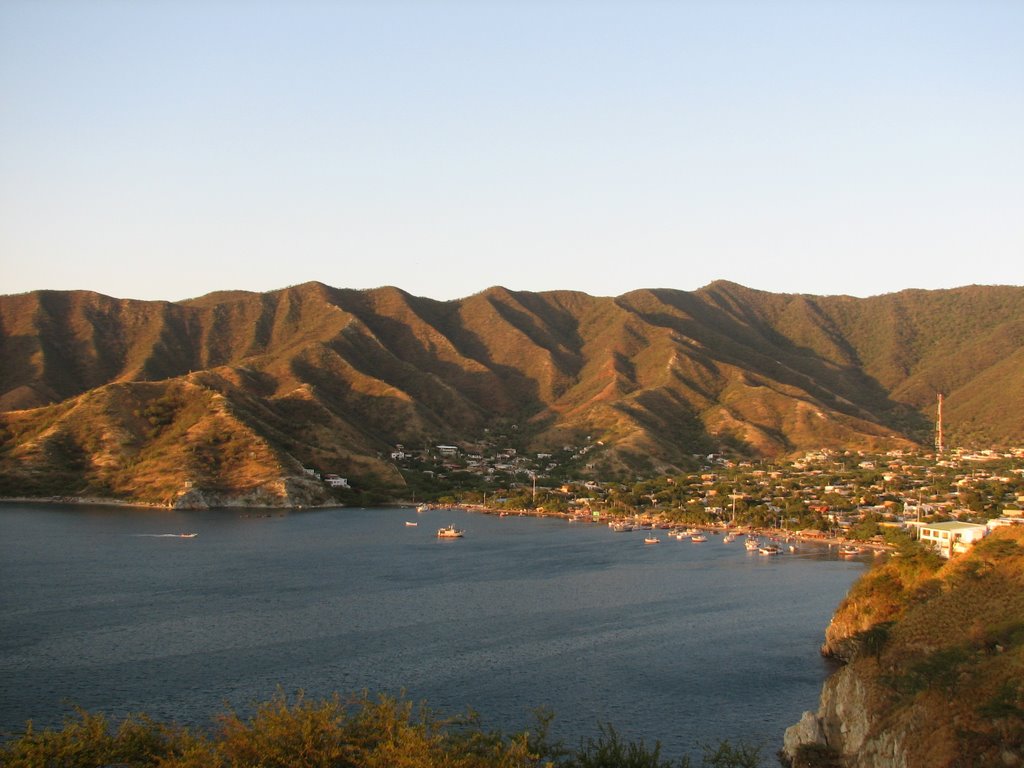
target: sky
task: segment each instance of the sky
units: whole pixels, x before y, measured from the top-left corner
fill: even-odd
[[[0,293],[82,288],[122,298],[177,300],[225,289],[267,291],[312,280],[343,288],[397,287],[445,301],[498,285],[528,291],[568,289],[609,297],[644,287],[694,290],[719,278],[776,293],[870,296],[910,288],[939,289],[971,284],[1024,285],[1024,3],[1019,0],[548,0],[374,0],[144,0],[0,0]]]

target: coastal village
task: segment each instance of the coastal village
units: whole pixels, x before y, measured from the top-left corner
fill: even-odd
[[[749,460],[717,454],[695,455],[693,471],[635,479],[620,470],[611,478],[602,477],[601,442],[587,439],[582,446],[565,445],[549,452],[528,452],[496,442],[471,447],[443,443],[415,449],[398,444],[389,455],[413,489],[420,489],[419,502],[470,507],[485,512],[561,516],[574,521],[626,523],[641,527],[688,525],[718,530],[739,529],[835,544],[854,543],[865,549],[883,550],[900,532],[929,544],[945,557],[963,551],[998,525],[1024,525],[1024,448],[909,452],[897,450],[876,454],[860,451],[817,450],[786,461]],[[323,481],[350,492],[347,480],[326,474]]]

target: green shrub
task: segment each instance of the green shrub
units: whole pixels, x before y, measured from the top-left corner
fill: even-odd
[[[747,744],[741,744],[734,747],[729,741],[723,740],[715,747],[705,745],[703,749],[702,762],[702,768],[758,768],[761,764],[761,752],[760,748]]]
[[[596,739],[588,739],[572,756],[566,765],[572,768],[672,768],[673,763],[660,760],[660,743],[655,743],[654,748],[648,748],[641,742],[623,742],[612,725],[599,725],[600,733]],[[680,768],[688,768],[689,761],[685,760],[680,763]]]
[[[942,689],[951,691],[955,686],[961,665],[967,660],[968,655],[964,648],[950,647],[930,654],[911,665],[908,670],[889,679],[891,686],[900,694],[913,695],[925,689]]]
[[[894,622],[884,622],[876,625],[858,634],[855,639],[858,640],[865,653],[876,659],[879,658],[889,638],[890,630]]]

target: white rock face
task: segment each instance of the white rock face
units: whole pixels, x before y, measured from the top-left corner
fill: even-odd
[[[800,745],[810,743],[826,744],[843,756],[844,764],[850,768],[928,768],[909,760],[903,745],[903,734],[897,730],[881,728],[870,717],[871,709],[866,686],[853,667],[848,666],[839,670],[828,679],[823,688],[820,707],[817,713],[805,712],[800,721],[785,732],[783,752],[792,759]]]
[[[804,744],[825,743],[825,733],[815,713],[806,710],[798,723],[786,729],[784,736],[783,751],[792,758],[798,747]]]
[[[868,717],[868,704],[864,685],[848,665],[839,670],[828,680],[823,688],[819,715],[825,734],[825,742],[845,754],[857,754],[862,750],[870,729],[870,723]]]

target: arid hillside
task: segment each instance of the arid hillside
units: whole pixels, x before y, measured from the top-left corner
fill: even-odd
[[[567,291],[532,293],[493,288],[462,300],[442,302],[410,295],[396,288],[347,290],[311,283],[262,294],[229,291],[177,303],[124,300],[87,292],[40,292],[0,297],[0,495],[92,494],[165,503],[206,493],[211,498],[316,502],[319,492],[300,471],[306,465],[399,489],[403,478],[386,459],[393,445],[474,442],[496,422],[513,423],[532,449],[541,451],[589,437],[602,445],[604,463],[660,469],[681,465],[690,455],[726,449],[753,456],[778,456],[818,447],[885,447],[932,441],[935,393],[945,394],[948,442],[1013,443],[1024,439],[1024,287],[969,287],[945,291],[909,291],[866,299],[764,293],[721,281],[696,291],[642,290],[612,298]]]

